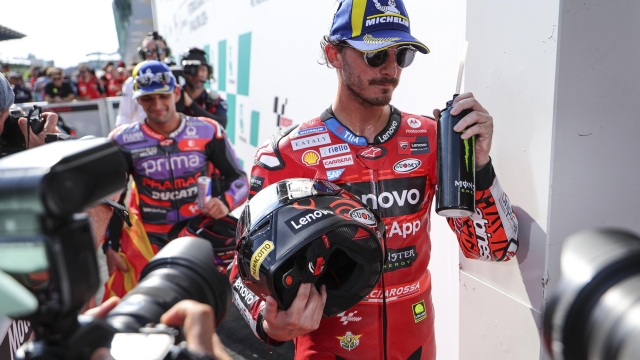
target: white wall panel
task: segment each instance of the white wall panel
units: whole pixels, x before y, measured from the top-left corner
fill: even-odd
[[[580,2],[562,1],[558,59],[557,92],[554,131],[552,190],[550,206],[549,244],[561,244],[567,236],[581,229],[606,226],[623,228],[640,234],[640,166],[638,162],[640,151],[640,74],[637,67],[640,62],[640,24],[637,20],[640,4],[636,1],[615,0],[606,2],[586,0]],[[550,271],[550,289],[556,288],[559,272]],[[558,255],[549,254],[549,269],[557,268]]]
[[[472,92],[494,118],[494,136],[491,154],[497,174],[518,215],[520,247],[516,259],[504,264],[488,263],[461,258],[460,323],[460,359],[540,359],[540,320],[544,305],[543,279],[546,271],[547,243],[547,228],[554,97],[558,26],[558,1],[519,1],[515,2],[469,1],[467,15],[467,35],[469,42],[469,51],[465,90]]]

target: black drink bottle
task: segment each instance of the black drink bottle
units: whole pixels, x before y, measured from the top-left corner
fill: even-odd
[[[437,126],[437,174],[436,213],[442,216],[451,217],[467,217],[473,214],[475,210],[475,136],[466,140],[461,139],[462,134],[453,130],[454,126],[466,115],[472,111],[466,109],[454,117],[450,113],[457,94],[447,104],[446,108],[441,113]]]

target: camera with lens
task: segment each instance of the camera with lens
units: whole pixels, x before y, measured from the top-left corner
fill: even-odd
[[[25,115],[21,108],[12,108],[9,115],[4,121],[4,129],[0,137],[0,148],[4,154],[12,154],[24,150],[26,150],[27,146],[25,138],[19,126],[18,120]],[[26,117],[29,125],[29,130],[35,134],[41,133],[44,129],[45,121],[42,117],[42,108],[39,106],[34,104]]]
[[[3,155],[10,155],[27,149],[28,144],[18,122],[21,117],[26,117],[28,122],[28,132],[32,132],[37,135],[44,131],[46,121],[42,116],[42,108],[35,103],[26,116],[24,112],[21,108],[12,108],[6,119],[4,119],[4,128],[0,136],[0,153]],[[62,132],[58,134],[46,134],[45,141],[47,143],[53,142],[59,140],[64,140],[70,137],[67,133]],[[59,120],[59,128],[65,124]]]
[[[543,332],[546,346],[555,360],[628,360],[640,359],[640,237],[627,231],[616,229],[592,229],[576,233],[567,238],[561,252],[561,275],[560,282],[545,311]]]
[[[110,348],[114,359],[184,359],[185,349],[173,345],[181,339],[177,330],[161,326],[147,326],[159,323],[162,315],[180,300],[189,299],[210,305],[214,310],[217,324],[224,318],[231,299],[231,290],[227,278],[218,272],[213,259],[213,250],[207,241],[196,238],[178,238],[163,248],[142,271],[139,283],[103,320],[78,314],[82,307],[93,296],[100,286],[94,243],[88,217],[78,212],[125,188],[125,159],[119,150],[106,138],[58,142],[0,159],[0,275],[7,275],[26,293],[32,296],[34,307],[22,307],[0,315],[31,321],[36,338],[22,345],[15,354],[15,359],[88,359],[97,348]],[[6,303],[19,292],[4,286],[0,290],[0,303]]]

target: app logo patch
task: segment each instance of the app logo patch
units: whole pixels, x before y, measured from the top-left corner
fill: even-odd
[[[415,322],[416,323],[417,323],[427,318],[427,314],[425,305],[424,300],[423,300],[418,303],[412,305],[413,314]]]
[[[319,164],[320,156],[316,151],[310,150],[304,153],[302,157],[302,161],[308,166],[315,166]]]
[[[340,345],[346,350],[350,351],[355,348],[359,345],[359,339],[360,339],[362,335],[355,335],[351,332],[348,331],[344,336],[338,337],[336,338],[340,341]]]

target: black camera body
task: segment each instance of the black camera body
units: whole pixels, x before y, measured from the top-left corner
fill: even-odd
[[[159,323],[160,316],[181,300],[190,299],[210,305],[214,310],[217,324],[223,319],[231,302],[231,289],[227,277],[218,272],[214,259],[213,249],[208,241],[196,238],[180,238],[169,243],[152,259],[142,272],[139,283],[104,320],[79,315],[81,308],[96,292],[100,285],[94,242],[90,224],[86,214],[78,214],[84,209],[125,188],[126,163],[123,154],[106,138],[57,142],[0,159],[0,271],[7,274],[37,298],[37,310],[30,314],[10,314],[14,317],[31,321],[36,339],[25,343],[16,353],[15,359],[78,360],[88,359],[95,350],[102,347],[112,347],[114,338],[121,333],[145,333],[150,336],[168,335],[169,345],[164,353],[156,349],[148,349],[147,353],[157,354],[161,360],[172,348],[175,337],[171,330],[145,328],[148,323]],[[141,344],[130,339],[129,348],[117,350],[128,354]],[[0,289],[0,304],[4,293],[10,290]]]
[[[4,121],[4,129],[0,137],[0,149],[3,154],[12,154],[21,151],[26,150],[27,146],[24,136],[19,126],[18,121],[20,118],[25,116],[20,108],[11,109],[9,116]],[[35,134],[39,134],[44,130],[45,122],[41,114],[43,109],[39,106],[34,104],[28,115],[26,116],[31,131]]]

